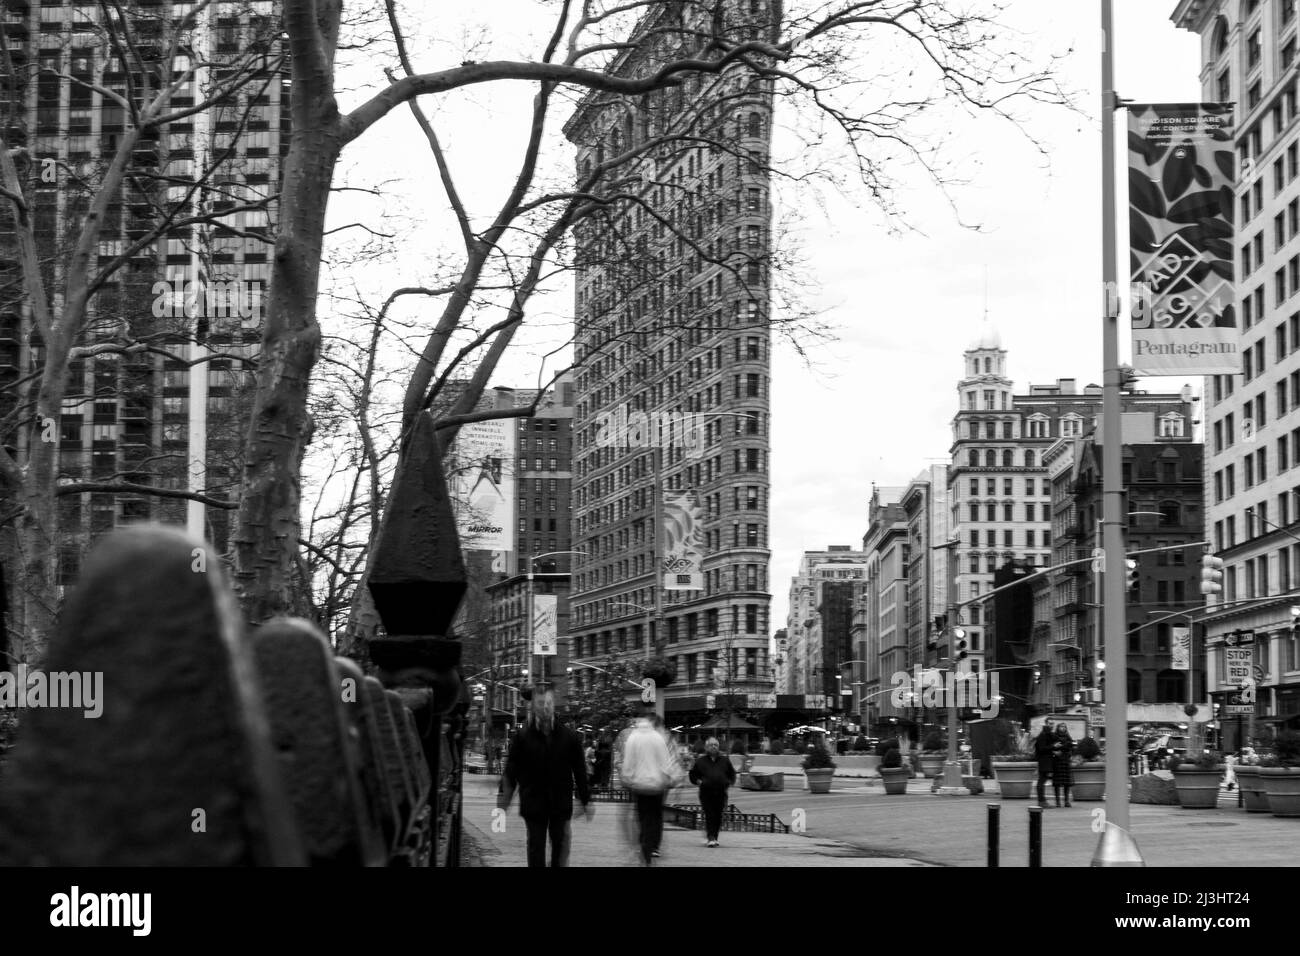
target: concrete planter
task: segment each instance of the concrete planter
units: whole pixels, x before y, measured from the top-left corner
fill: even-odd
[[[1212,809],[1217,807],[1220,785],[1223,775],[1223,768],[1221,764],[1217,769],[1205,770],[1190,770],[1176,769],[1173,773],[1175,786],[1180,806],[1186,809]]]
[[[1000,794],[1003,799],[1030,799],[1031,790],[1037,779],[1037,764],[1033,762],[1011,762],[994,760],[992,764],[995,776],[998,782]]]
[[[924,778],[931,779],[942,773],[947,756],[942,752],[923,752],[919,758],[920,772]]]
[[[909,771],[905,768],[880,768],[879,772],[882,778],[886,794],[906,794]]]
[[[813,793],[829,793],[834,773],[834,768],[819,768],[815,769],[805,769],[805,774],[809,791]]]
[[[1078,802],[1092,802],[1104,800],[1105,780],[1105,762],[1086,762],[1078,766],[1072,768],[1072,778],[1073,782],[1071,790],[1072,800]]]
[[[1267,796],[1269,807],[1274,816],[1283,817],[1300,817],[1300,767],[1261,767],[1259,771],[1259,778],[1262,788]]]
[[[1259,767],[1251,764],[1251,766],[1237,766],[1234,770],[1237,780],[1237,785],[1241,792],[1244,807],[1248,813],[1266,813],[1271,812],[1268,797],[1264,790]]]

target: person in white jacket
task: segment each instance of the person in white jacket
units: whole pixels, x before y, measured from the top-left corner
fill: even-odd
[[[683,770],[680,760],[674,755],[662,728],[662,719],[656,715],[638,719],[624,743],[620,771],[621,784],[633,793],[639,829],[639,842],[643,863],[649,867],[653,858],[660,856],[663,827],[663,805],[666,792],[681,781]]]

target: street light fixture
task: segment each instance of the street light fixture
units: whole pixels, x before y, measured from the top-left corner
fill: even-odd
[[[532,656],[538,658],[535,674],[540,684],[546,676],[545,658],[547,655],[535,654],[534,589],[534,566],[535,562],[547,557],[566,554],[574,554],[587,555],[586,551],[574,549],[567,549],[530,556],[526,559],[527,584],[526,609],[528,651],[531,663]],[[558,637],[558,620],[557,622],[557,639]]]

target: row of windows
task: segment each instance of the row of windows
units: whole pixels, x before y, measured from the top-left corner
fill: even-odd
[[[1014,451],[1010,449],[1002,449],[1000,456],[997,450],[990,449],[985,451],[983,455],[984,467],[998,467],[999,456],[1001,460],[1001,467],[1014,467]],[[971,449],[968,453],[968,467],[980,467],[981,456],[979,450]],[[1026,450],[1023,454],[1024,467],[1036,467],[1037,460],[1035,451]]]
[[[1037,494],[1038,483],[1036,478],[1023,478],[1024,495],[1033,496]],[[985,481],[985,494],[990,497],[997,495],[997,479],[988,477]],[[1002,481],[1002,493],[1004,497],[1013,495],[1014,479],[1005,477]],[[980,496],[980,478],[970,478],[969,485],[969,496]],[[1045,479],[1042,483],[1042,494],[1049,494],[1049,484]],[[1032,509],[1033,505],[1026,506]],[[1031,516],[1028,520],[1034,520]]]

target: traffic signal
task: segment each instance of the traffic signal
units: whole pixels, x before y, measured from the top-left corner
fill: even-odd
[[[968,643],[966,639],[966,631],[962,628],[958,627],[953,629],[954,648],[953,656],[954,660],[959,661],[965,660],[968,655]]]
[[[1039,682],[1041,678],[1041,672],[1039,668],[1034,668],[1032,675],[1032,686],[1036,687]]]
[[[1139,582],[1138,565],[1138,560],[1129,558],[1125,561],[1126,570],[1126,590],[1132,590],[1137,587]]]
[[[1300,606],[1293,606],[1290,608],[1292,621],[1291,626],[1291,635],[1293,639],[1300,635]]]
[[[1222,586],[1224,563],[1222,559],[1210,554],[1205,554],[1202,559],[1201,594],[1213,594],[1221,592]]]

